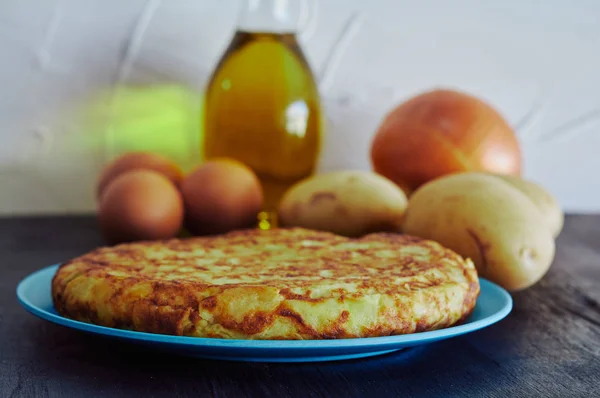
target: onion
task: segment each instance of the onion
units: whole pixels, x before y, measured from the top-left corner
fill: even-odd
[[[428,181],[447,174],[471,171],[479,171],[518,176],[521,172],[521,155],[518,141],[512,129],[497,111],[479,99],[464,93],[448,90],[435,90],[417,96],[398,106],[386,116],[375,135],[371,148],[371,159],[374,170],[380,174],[390,179],[409,193]]]

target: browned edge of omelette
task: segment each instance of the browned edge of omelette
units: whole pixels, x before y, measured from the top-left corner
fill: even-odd
[[[327,233],[294,228],[286,228],[268,232],[256,230],[237,231],[220,236],[141,242],[101,248],[62,264],[52,280],[52,297],[57,312],[65,317],[109,327],[172,335],[230,338],[306,339],[328,339],[383,336],[412,333],[444,328],[464,322],[472,313],[479,293],[479,283],[475,269],[469,261],[436,243],[415,237],[390,233],[374,233],[361,238],[346,238]],[[332,291],[329,296],[315,297],[310,288],[315,282],[286,282],[286,275],[290,281],[304,273],[301,267],[286,267],[285,274],[277,275],[278,269],[273,270],[274,280],[261,283],[229,283],[221,285],[208,283],[200,278],[192,279],[182,274],[182,278],[168,280],[150,272],[157,261],[147,259],[147,250],[163,251],[173,256],[161,259],[158,263],[180,260],[184,253],[191,254],[190,260],[194,258],[193,251],[199,248],[205,251],[215,247],[235,253],[235,246],[254,247],[272,241],[294,248],[298,241],[307,240],[323,243],[320,254],[325,257],[331,248],[349,242],[371,245],[387,250],[416,245],[429,251],[433,257],[431,263],[423,264],[406,255],[402,257],[402,265],[417,263],[417,268],[403,267],[402,278],[417,277],[424,267],[435,269],[444,261],[450,263],[445,267],[458,267],[465,281],[460,305],[450,311],[452,316],[441,314],[433,320],[429,318],[411,318],[411,299],[425,295],[424,305],[443,312],[444,304],[432,289],[432,295],[426,295],[432,287],[415,280],[400,288],[382,278],[373,285],[364,280],[362,286],[365,290],[392,297],[407,297],[407,301],[396,300],[386,315],[386,308],[378,310],[383,313],[374,324],[366,324],[351,330],[348,326],[351,317],[362,315],[352,313],[350,304],[365,297],[359,292]],[[329,259],[318,266],[319,271],[331,271],[330,281],[340,280],[350,272],[367,275],[367,264],[349,263],[343,266]],[[317,310],[326,303],[335,309],[326,323],[316,325],[307,319],[310,312],[299,311],[289,304],[299,302],[310,303]],[[260,304],[240,309],[241,318],[228,309],[234,303],[242,303],[245,298],[252,297]],[[333,252],[340,262],[348,261],[352,254],[352,250]],[[90,287],[89,296],[82,300],[73,293]],[[276,323],[282,325],[283,333],[267,333]],[[141,264],[141,273],[132,272],[131,264]],[[194,270],[201,273],[209,271],[207,267],[195,266]],[[106,271],[117,272],[124,269],[125,276],[112,274]],[[368,249],[360,249],[367,260]],[[208,327],[201,328],[209,318],[211,323]],[[264,258],[255,259],[259,265]],[[126,265],[118,265],[119,261],[125,261]],[[454,282],[441,280],[439,284]],[[395,275],[393,268],[390,275]]]

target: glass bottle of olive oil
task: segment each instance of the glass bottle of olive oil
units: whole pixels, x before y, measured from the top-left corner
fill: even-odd
[[[314,172],[320,151],[323,125],[318,89],[310,68],[297,41],[296,30],[300,11],[297,6],[303,2],[284,0],[248,0],[236,33],[213,73],[206,92],[204,115],[204,159],[219,157],[232,157],[244,163],[254,170],[261,182],[265,197],[264,209],[258,216],[259,227],[266,228],[276,225],[276,211],[281,196],[288,187]]]

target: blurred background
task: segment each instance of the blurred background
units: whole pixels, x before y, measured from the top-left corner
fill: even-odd
[[[464,89],[493,105],[516,130],[523,150],[524,176],[547,187],[569,212],[600,212],[600,183],[597,176],[600,169],[600,51],[600,3],[596,0],[534,0],[524,1],[438,0],[408,1],[386,0],[313,0],[303,20],[299,39],[318,82],[327,119],[327,136],[319,167],[321,171],[345,168],[370,169],[368,146],[381,120],[392,107],[421,91],[442,87]],[[160,152],[174,159],[186,170],[199,161],[202,93],[219,58],[231,40],[242,3],[235,0],[43,0],[5,0],[0,3],[0,214],[44,214],[85,213],[95,211],[94,189],[98,173],[118,152],[141,149]]]

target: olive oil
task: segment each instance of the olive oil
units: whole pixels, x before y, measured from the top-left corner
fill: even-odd
[[[204,159],[219,157],[232,157],[244,163],[254,170],[261,182],[265,197],[264,209],[259,218],[261,228],[267,228],[276,222],[275,215],[281,196],[288,187],[313,173],[316,167],[320,150],[323,125],[318,89],[309,66],[293,33],[250,32],[239,30],[218,64],[210,80],[206,94],[204,114]]]

